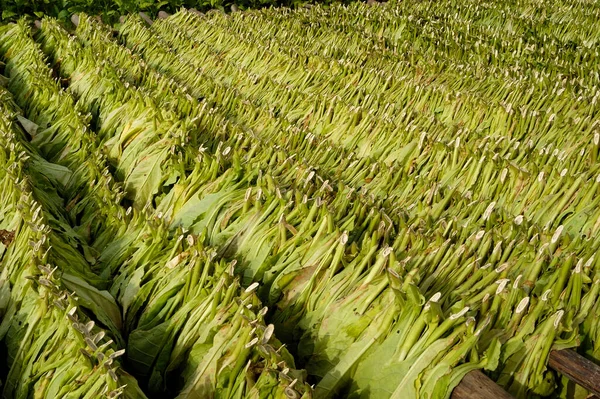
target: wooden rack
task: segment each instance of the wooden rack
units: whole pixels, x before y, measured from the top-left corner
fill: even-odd
[[[452,393],[452,399],[503,399],[513,399],[513,396],[507,392],[479,370],[475,370],[466,375]]]
[[[553,351],[550,353],[548,366],[554,370],[562,374],[572,381],[586,389],[592,394],[588,399],[600,399],[600,366],[587,359],[571,349],[565,350]],[[454,390],[452,394],[452,399],[489,399],[493,398],[504,399],[509,399],[513,397],[480,371],[476,370],[471,372],[465,376],[461,382]]]

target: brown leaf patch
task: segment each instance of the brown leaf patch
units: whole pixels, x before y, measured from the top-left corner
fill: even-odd
[[[13,231],[9,231],[1,229],[0,230],[0,241],[3,245],[7,247],[13,242],[15,237],[15,233]]]

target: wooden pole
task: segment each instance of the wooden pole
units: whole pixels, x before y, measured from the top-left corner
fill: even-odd
[[[549,367],[562,374],[577,384],[581,386],[595,395],[600,397],[600,366],[580,355],[572,349],[565,349],[567,350],[551,351],[549,358]]]
[[[567,350],[551,351],[549,358],[549,367],[562,374],[574,382],[592,393],[587,399],[600,399],[600,366],[580,355],[572,349],[565,349]],[[489,399],[493,398],[504,399],[510,399],[514,397],[504,390],[479,370],[475,370],[467,374],[456,388],[452,392],[451,399]]]
[[[456,387],[452,392],[451,399],[514,399],[514,397],[507,392],[479,370],[475,370],[468,373]]]

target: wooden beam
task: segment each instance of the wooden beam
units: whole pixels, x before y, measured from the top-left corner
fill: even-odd
[[[452,392],[451,399],[514,399],[514,397],[507,392],[479,370],[475,370],[468,373],[459,384]]]
[[[580,355],[572,349],[565,349],[567,350],[551,351],[549,358],[549,367],[562,374],[571,380],[597,396],[600,396],[600,366]]]

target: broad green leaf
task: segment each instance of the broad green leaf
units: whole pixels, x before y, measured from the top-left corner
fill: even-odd
[[[119,332],[122,327],[122,321],[121,312],[113,297],[106,291],[101,291],[89,284],[81,278],[68,273],[63,273],[61,277],[63,282],[67,288],[75,292],[84,306],[91,309],[99,320],[106,324],[114,332]]]

